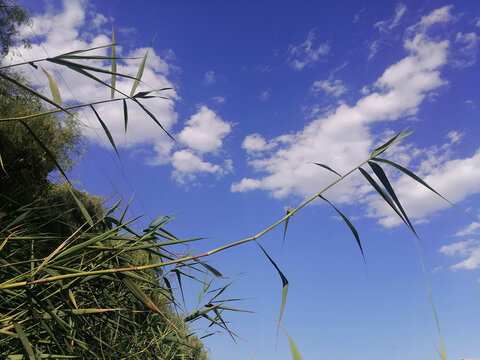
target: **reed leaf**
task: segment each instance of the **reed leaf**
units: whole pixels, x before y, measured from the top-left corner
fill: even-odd
[[[49,82],[50,89],[52,94],[53,100],[57,106],[61,107],[62,103],[61,96],[57,85],[55,81],[49,72],[47,72],[42,66],[41,68],[42,70],[46,76]]]
[[[130,94],[131,98],[134,95],[137,88],[140,82],[143,75],[144,70],[146,62],[147,56],[148,58],[149,49],[148,49],[145,54],[142,60],[138,70],[137,73],[136,78],[132,87]]]
[[[113,100],[115,95],[116,81],[116,75],[117,67],[115,50],[114,29],[113,24],[112,26],[112,34],[111,59],[111,73],[112,71],[111,80],[111,88],[112,86],[111,93],[111,99]]]
[[[330,167],[326,165],[321,163],[313,162],[313,164],[314,164],[321,167],[326,169],[339,176],[340,178],[341,176],[341,174],[340,174],[334,170]]]
[[[303,360],[303,357],[302,357],[298,348],[294,341],[287,331],[284,328],[284,327],[279,324],[279,326],[284,333],[287,337],[288,339],[292,357],[293,360]]]
[[[113,137],[110,132],[108,128],[101,118],[98,113],[92,105],[90,105],[90,107],[96,116],[109,140],[117,155],[120,159],[120,156],[114,141]]]
[[[23,328],[18,322],[14,322],[14,327],[16,332],[19,337],[24,348],[30,360],[35,360],[35,356],[34,351],[24,331],[23,332]]]

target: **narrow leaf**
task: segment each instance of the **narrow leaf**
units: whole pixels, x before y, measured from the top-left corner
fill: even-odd
[[[406,137],[412,134],[414,131],[404,134],[407,129],[407,128],[397,134],[388,141],[379,147],[374,150],[371,155],[371,159],[372,158],[379,155],[385,151],[391,146]]]
[[[408,227],[408,224],[399,211],[392,200],[381,188],[369,174],[364,170],[360,167],[359,169],[362,174],[368,181],[373,187],[382,197],[389,205],[402,220]]]
[[[138,86],[141,79],[143,75],[145,65],[149,50],[150,49],[148,49],[144,56],[142,60],[139,68],[137,73],[136,80],[135,80],[131,90],[130,94],[131,98],[135,93],[136,89]]]
[[[392,187],[386,175],[381,167],[377,164],[368,160],[368,163],[374,172],[380,180],[385,188],[388,192],[402,214],[408,226],[413,233],[418,237],[410,221]]]
[[[35,360],[35,356],[34,351],[26,335],[23,330],[22,326],[18,323],[14,321],[14,327],[16,331],[16,332],[20,338],[22,344],[30,360]]]
[[[173,141],[176,141],[170,133],[165,129],[154,115],[142,104],[136,99],[133,99],[154,121]]]
[[[282,245],[282,247],[285,242],[286,234],[288,226],[289,221],[291,217],[288,217],[285,221],[285,223],[283,235]],[[286,215],[288,216],[293,210],[294,209],[288,208],[287,207]]]
[[[289,284],[287,279],[277,265],[273,260],[268,254],[264,248],[260,245],[260,243],[255,240],[255,241],[275,268],[277,271],[282,281],[282,288],[283,286],[282,295],[282,300],[280,312],[278,322],[280,325],[285,305],[288,292],[288,290]]]
[[[125,99],[123,99],[123,104],[124,120],[125,134],[127,133],[128,119],[128,111],[127,104]]]
[[[93,221],[87,210],[80,200],[77,197],[69,184],[67,184],[67,187],[73,198],[79,209],[86,220],[91,227],[95,226],[94,225]]]
[[[56,58],[61,58],[65,56],[77,54],[91,51],[103,48],[110,47],[113,45],[118,45],[117,43],[115,44],[109,44],[101,46],[85,49],[77,50],[61,54],[61,55],[56,56]]]
[[[342,218],[347,225],[350,229],[354,236],[360,249],[364,261],[365,263],[365,258],[364,253],[360,239],[359,235],[357,231],[353,225],[346,216],[335,207],[331,202],[321,195],[318,195],[319,197],[331,205]]]
[[[50,88],[52,94],[53,100],[59,107],[62,105],[62,102],[59,90],[57,85],[50,73],[48,73],[42,66],[41,68],[43,72],[44,72],[48,79]]]
[[[279,325],[280,327],[287,337],[289,342],[292,358],[294,360],[303,360],[303,358],[300,353],[298,348],[292,338],[288,333],[283,327],[284,326]]]
[[[313,162],[313,164],[317,165],[326,169],[334,173],[340,177],[342,176],[337,172],[328,166],[324,164],[320,163]]]
[[[111,80],[111,88],[112,86],[111,93],[111,99],[113,100],[115,95],[116,79],[116,75],[117,67],[115,50],[114,29],[113,24],[112,26],[112,38],[111,57],[112,57],[111,62],[111,73],[112,71]]]
[[[92,109],[101,125],[108,138],[116,153],[118,157],[120,157],[113,138],[108,128],[102,120],[97,112],[91,104],[90,107]]]
[[[5,169],[3,161],[1,154],[0,155],[0,165],[4,173],[8,176],[8,174]]]

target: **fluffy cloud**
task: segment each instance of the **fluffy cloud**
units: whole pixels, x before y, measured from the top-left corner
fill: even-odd
[[[315,92],[322,91],[328,94],[330,94],[336,97],[340,96],[347,91],[347,90],[342,81],[340,80],[328,81],[330,80],[319,80],[314,82],[312,86],[312,90]]]
[[[409,26],[409,30],[414,31],[424,31],[433,25],[441,23],[446,23],[451,21],[456,18],[449,12],[453,9],[453,5],[449,5],[435,10],[429,14],[422,17],[420,21],[416,24],[410,27]]]
[[[190,148],[202,153],[210,152],[218,150],[222,145],[222,140],[231,130],[231,125],[225,122],[214,112],[205,106],[201,106],[198,112],[191,117],[186,123],[186,125],[182,131],[178,135],[178,139]]]
[[[480,268],[480,240],[469,239],[469,240],[457,242],[450,245],[442,246],[438,251],[442,253],[447,256],[456,257],[462,257],[466,259],[458,263],[451,266],[451,269],[455,271],[461,269],[467,270],[471,270]]]
[[[371,126],[377,122],[391,121],[415,115],[423,101],[432,93],[448,83],[441,76],[440,70],[447,63],[450,41],[430,39],[425,33],[429,25],[452,19],[448,6],[422,18],[414,33],[410,32],[403,44],[409,55],[388,68],[354,105],[341,104],[333,111],[308,123],[303,129],[295,133],[281,136],[268,141],[258,134],[248,135],[243,146],[250,154],[254,153],[258,155],[248,162],[259,174],[256,178],[245,178],[230,187],[233,192],[264,190],[278,198],[294,195],[305,197],[313,195],[335,179],[335,175],[309,162],[318,162],[327,164],[342,174],[356,166],[368,157],[372,148],[386,139],[388,134],[375,137]],[[451,144],[460,140],[460,133],[452,132],[447,135],[449,142],[440,148],[417,149],[409,145],[397,146],[391,150],[389,156],[404,165],[410,165],[414,157],[419,165],[417,171],[426,181],[452,201],[457,202],[469,195],[480,192],[480,151],[467,158],[454,158],[450,149]],[[354,174],[327,192],[334,201],[350,203],[355,200],[365,202],[369,215],[377,218],[385,226],[397,225],[398,221],[395,214],[373,195],[370,188],[359,174]],[[448,206],[446,203],[407,177],[396,173],[393,178],[393,185],[408,213],[414,218],[421,221],[428,214]],[[262,153],[268,145],[270,152]]]
[[[150,154],[146,157],[149,165],[161,165],[171,163],[175,168],[174,179],[185,182],[202,172],[216,174],[224,173],[231,168],[231,163],[226,163],[221,166],[202,160],[202,153],[207,152],[218,151],[222,144],[222,140],[231,130],[230,125],[224,122],[212,111],[204,106],[186,122],[186,127],[178,134],[183,146],[176,146],[157,124],[136,104],[128,101],[129,127],[125,135],[123,108],[119,102],[96,105],[96,109],[109,129],[118,147],[131,148],[138,146],[148,149]],[[21,35],[42,41],[32,44],[31,49],[23,51],[23,55],[28,61],[80,49],[85,49],[109,44],[112,40],[101,33],[102,26],[108,21],[103,14],[85,12],[85,2],[78,0],[63,0],[63,9],[58,13],[51,8],[44,14],[33,17],[33,26],[23,28]],[[117,46],[116,55],[138,58],[117,62],[117,72],[135,77],[142,58],[148,50],[147,62],[137,92],[154,89],[174,87],[168,77],[172,68],[167,61],[170,57],[161,58],[153,48],[138,48],[125,52],[121,46]],[[55,78],[65,103],[87,103],[111,98],[109,89],[95,81],[63,67],[47,63],[41,63]],[[171,100],[159,99],[140,100],[159,120],[164,128],[171,133],[179,118],[174,107],[180,96],[173,90],[163,91],[162,96],[168,96]],[[92,111],[87,108],[79,111],[80,120],[84,123],[84,135],[90,140],[108,148],[110,144]],[[44,93],[49,93],[48,83],[41,71],[35,72],[29,67],[24,70],[24,75]],[[129,95],[133,81],[125,78],[117,77],[116,88]],[[109,68],[110,64],[99,60],[88,60],[89,66]],[[109,56],[110,48],[94,50],[91,54]],[[96,74],[103,81],[110,83],[110,75]],[[207,82],[216,78],[214,73],[207,72],[206,77]]]
[[[318,45],[318,46],[314,44],[316,39],[315,28],[309,31],[306,39],[303,43],[296,45],[292,45],[288,48],[288,52],[289,56],[288,61],[293,69],[297,70],[301,70],[307,66],[311,65],[316,62],[329,53],[330,49],[329,45],[325,43]]]
[[[474,32],[464,34],[459,31],[456,36],[455,43],[459,46],[456,52],[454,61],[455,65],[462,68],[474,65],[476,61],[478,50],[478,36]]]
[[[466,236],[470,235],[477,234],[479,229],[480,229],[480,223],[476,222],[473,222],[466,227],[458,231],[455,235],[456,236]]]

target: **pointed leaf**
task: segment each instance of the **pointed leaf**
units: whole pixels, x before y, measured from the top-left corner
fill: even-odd
[[[288,217],[285,221],[285,223],[283,235],[282,245],[282,247],[285,242],[286,234],[290,217]],[[293,213],[293,209],[289,208],[288,207],[286,213],[287,217],[292,211]]]
[[[113,45],[118,45],[118,43],[114,43],[116,44],[109,44],[101,46],[85,49],[77,50],[65,53],[62,54],[55,57],[56,58],[61,58],[68,55],[73,55],[75,54],[87,52],[103,48],[110,47]]]
[[[368,181],[373,187],[382,197],[395,212],[402,220],[408,227],[408,224],[399,211],[392,200],[381,188],[369,174],[364,170],[360,167],[359,169],[362,174]]]
[[[334,173],[340,177],[342,176],[337,172],[328,166],[324,164],[320,163],[313,162],[313,164],[317,165],[326,169]]]
[[[3,161],[1,154],[0,155],[0,166],[5,174],[8,176],[8,174],[5,169]]]
[[[413,233],[418,237],[410,221],[392,187],[386,175],[381,167],[377,164],[368,160],[368,163],[374,172],[380,180],[385,188],[388,192],[402,214],[408,226]]]
[[[113,138],[108,128],[102,120],[97,112],[91,104],[90,107],[92,109],[101,125],[108,138],[116,153],[118,157],[120,157]]]
[[[277,265],[262,246],[255,239],[255,241],[275,268],[277,271],[282,281],[282,288],[283,286],[282,295],[282,300],[280,312],[278,322],[280,324],[284,310],[284,306],[285,307],[289,284],[287,279]]]
[[[151,117],[154,121],[172,140],[176,142],[176,141],[170,133],[165,129],[154,115],[142,104],[136,99],[133,99],[147,114],[150,118]]]
[[[127,131],[128,121],[128,111],[127,104],[125,99],[123,99],[123,103],[124,119],[125,135]]]
[[[357,231],[353,225],[346,216],[337,209],[331,202],[321,195],[318,195],[319,197],[331,205],[342,218],[347,225],[350,229],[354,236],[360,249],[364,261],[365,263],[365,258],[364,253],[360,239],[359,235]]]
[[[379,147],[374,150],[371,155],[371,158],[375,157],[379,155],[385,151],[391,146],[406,137],[412,134],[415,131],[411,131],[408,133],[404,134],[407,129],[406,127],[405,129],[400,132],[393,137],[388,141]]]
[[[287,337],[289,342],[292,358],[294,360],[303,360],[303,358],[300,353],[298,348],[293,340],[286,330],[280,324],[280,327]]]
[[[111,99],[114,99],[115,94],[116,80],[116,75],[117,67],[115,49],[114,32],[114,28],[112,24],[112,40],[111,55],[112,59],[111,62],[111,73],[112,71],[111,80],[111,88],[112,86],[111,93]]]
[[[44,72],[48,79],[50,88],[52,94],[53,100],[58,106],[62,106],[62,102],[59,90],[57,85],[50,73],[48,73],[42,66],[41,68],[43,72]]]
[[[22,326],[18,323],[14,321],[14,327],[28,356],[30,360],[35,360],[35,356],[34,351],[26,335],[23,330]]]
[[[149,50],[150,49],[148,49],[144,56],[142,60],[139,68],[137,73],[136,80],[135,80],[131,90],[130,94],[131,98],[135,93],[136,89],[138,86],[141,79],[143,75],[145,65]]]
[[[73,198],[79,209],[86,220],[91,227],[95,226],[94,225],[93,221],[87,210],[80,200],[77,197],[69,184],[67,184],[67,187]]]

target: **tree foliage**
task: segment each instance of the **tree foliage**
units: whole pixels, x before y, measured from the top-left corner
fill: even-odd
[[[20,26],[30,24],[30,12],[25,8],[21,6],[14,0],[0,0],[0,54],[3,58],[9,51],[11,46],[15,45],[15,38],[19,33]],[[23,44],[28,45],[29,41],[26,39],[22,39]]]

